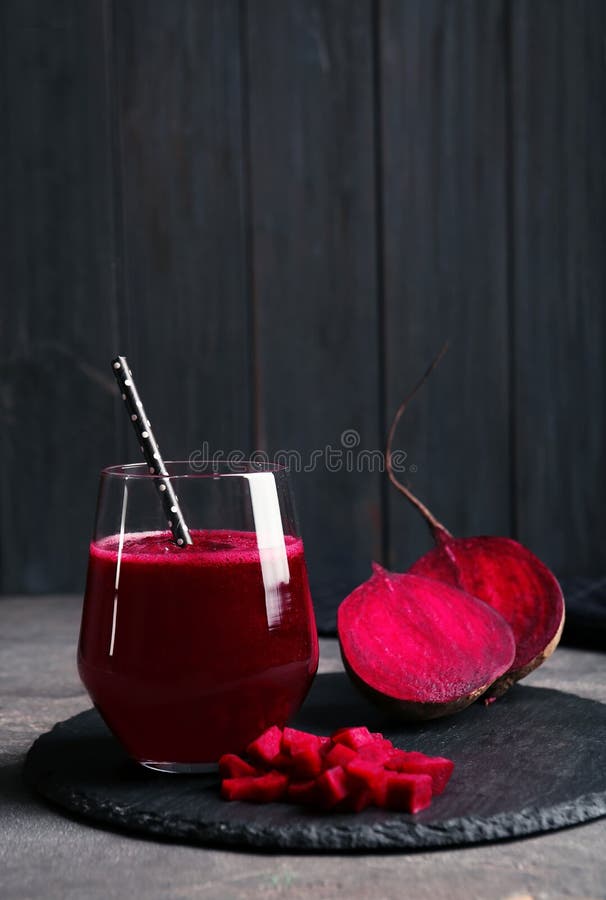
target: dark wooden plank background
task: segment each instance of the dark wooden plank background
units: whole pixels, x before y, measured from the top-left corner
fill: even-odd
[[[383,5],[380,48],[381,56],[383,161],[386,376],[388,419],[444,341],[450,338],[451,350],[403,421],[398,437],[413,470],[405,478],[450,529],[462,534],[510,534],[510,429],[506,183],[506,78],[505,3],[494,1],[476,4],[440,2],[408,3],[391,0]],[[429,531],[396,491],[389,494],[391,559],[400,567],[409,564],[430,545]]]
[[[168,457],[200,450],[300,450],[304,463],[313,449],[379,449],[397,403],[447,336],[453,349],[403,422],[397,443],[408,451],[406,477],[454,532],[516,534],[560,573],[604,573],[606,506],[601,468],[604,451],[606,224],[606,4],[600,0],[460,0],[89,0],[5,0],[0,9],[2,44],[1,236],[0,487],[2,494],[0,588],[7,593],[81,590],[100,466],[137,456],[107,364],[116,350],[129,355]],[[371,557],[402,567],[429,545],[425,527],[376,471],[329,471],[323,463],[296,477],[297,497],[313,579],[364,578]]]
[[[345,431],[360,434],[360,444],[376,446],[379,439],[378,334],[374,134],[373,125],[373,20],[370,0],[343,0],[285,3],[263,0],[249,5],[247,24],[248,43],[252,250],[258,374],[258,445],[272,453],[284,448],[297,448],[306,460],[314,449],[328,444],[342,450]],[[326,578],[335,578],[349,567],[353,577],[365,577],[370,559],[381,554],[380,472],[330,471],[323,464],[295,478],[297,506],[306,528],[311,564],[316,557]]]
[[[564,571],[603,574],[606,563],[604,551],[605,525],[604,456],[606,367],[604,363],[606,317],[606,4],[592,0],[556,4],[542,0],[530,3],[516,2],[512,5],[511,44],[512,237],[513,269],[512,315],[514,324],[512,366],[515,397],[515,479],[516,527],[520,537]]]
[[[237,0],[180,0],[176,4],[157,0],[116,3],[113,25],[114,87],[117,181],[121,203],[122,285],[125,316],[125,351],[145,392],[147,406],[166,458],[182,459],[206,441],[212,449],[235,446],[250,451],[253,445],[250,324],[247,276],[243,113],[240,9]],[[138,451],[130,440],[128,452]]]
[[[2,31],[2,182],[3,196],[2,283],[0,481],[2,515],[1,574],[3,590],[30,592],[71,589],[82,583],[83,560],[95,499],[98,468],[109,458],[124,453],[122,424],[107,363],[108,348],[122,340],[116,286],[118,248],[115,227],[108,61],[108,23],[106,6],[61,0],[51,6],[32,0],[0,4]]]

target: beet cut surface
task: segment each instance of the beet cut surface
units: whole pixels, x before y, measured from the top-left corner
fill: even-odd
[[[353,591],[339,606],[337,623],[339,640],[344,663],[355,684],[372,699],[409,719],[429,719],[452,713],[468,706],[511,666],[515,652],[515,642],[510,628],[500,615],[478,599],[436,580],[407,574],[393,574],[374,563],[372,577]]]

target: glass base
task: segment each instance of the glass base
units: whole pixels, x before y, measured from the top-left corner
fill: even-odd
[[[160,762],[144,760],[139,760],[139,763],[146,768],[155,771],[174,774],[210,774],[215,773],[219,770],[217,763],[182,763]]]

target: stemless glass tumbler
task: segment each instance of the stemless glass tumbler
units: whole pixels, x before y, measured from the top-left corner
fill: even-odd
[[[318,644],[302,542],[297,529],[286,472],[279,467],[240,462],[235,465],[169,462],[166,469],[194,543],[178,548],[158,499],[157,483],[145,464],[110,467],[102,471],[94,536],[91,546],[78,654],[79,673],[101,715],[131,756],[146,766],[165,771],[204,771],[213,767],[224,752],[240,752],[270,724],[284,725],[302,704],[318,666]]]

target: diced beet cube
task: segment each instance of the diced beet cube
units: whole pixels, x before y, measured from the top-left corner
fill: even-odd
[[[382,766],[374,761],[362,759],[359,754],[355,754],[354,758],[347,762],[344,767],[347,773],[349,773],[354,781],[359,781],[366,785],[371,786],[377,775],[384,771]]]
[[[399,750],[394,752],[390,758],[385,764],[386,769],[394,770],[404,773],[429,775],[432,780],[432,790],[434,795],[442,794],[452,774],[455,764],[447,758],[427,756],[418,752],[407,752]]]
[[[400,749],[394,749],[385,763],[385,768],[394,771],[404,771],[404,767],[409,754],[405,751]]]
[[[278,726],[272,726],[262,734],[248,746],[247,752],[252,759],[267,765],[272,765],[275,758],[279,755],[281,748],[282,732]]]
[[[309,779],[309,780],[298,782],[291,782],[287,788],[286,796],[289,801],[296,804],[310,806],[318,805],[319,799],[318,789],[316,779]]]
[[[316,783],[320,806],[325,809],[331,809],[348,796],[349,790],[347,777],[344,769],[340,765],[326,770],[317,778]]]
[[[443,792],[451,776],[454,769],[454,761],[441,757],[432,757],[416,752],[410,752],[404,771],[413,774],[426,774],[431,776],[433,794],[439,794]]]
[[[259,777],[248,776],[224,779],[221,786],[221,796],[227,800],[240,800],[260,803],[277,801],[285,795],[288,784],[288,776],[276,771],[271,771]]]
[[[381,740],[376,740],[371,743],[365,744],[357,751],[360,758],[375,762],[383,765],[390,759],[393,753],[393,748],[390,742]]]
[[[320,739],[317,735],[309,733],[301,733],[292,737],[290,744],[290,754],[310,749],[319,751],[321,746]]]
[[[382,806],[385,798],[385,784],[387,774],[381,765],[375,762],[363,759],[357,756],[352,760],[346,764],[345,769],[349,783],[352,789],[357,792],[369,790],[372,794],[373,800],[377,806]]]
[[[316,736],[300,730],[288,727],[285,727],[282,733],[282,751],[286,753],[290,753],[292,748],[293,743],[297,744],[302,741],[306,744],[310,737],[316,738]]]
[[[371,732],[371,736],[375,741],[379,741],[379,740],[384,742],[393,748],[393,743],[383,736],[383,734],[378,732]]]
[[[334,742],[339,735],[349,730],[349,727],[342,727],[340,728],[335,730],[330,736],[332,741]]]
[[[307,778],[319,775],[323,768],[323,759],[319,744],[315,746],[311,745],[292,751],[290,759],[290,771],[293,778]]]
[[[356,751],[343,744],[335,743],[325,756],[325,764],[328,768],[339,765],[344,767],[345,765],[357,756]]]
[[[224,754],[219,760],[219,770],[222,777],[227,779],[232,778],[236,778],[246,776],[253,776],[259,774],[255,768],[236,754]]]
[[[331,748],[333,743],[330,737],[326,736],[318,736],[320,744],[320,749],[322,753],[328,752]]]
[[[344,744],[352,749],[356,750],[362,746],[375,740],[367,728],[363,726],[340,729],[332,735],[332,742]]]
[[[271,764],[273,768],[277,769],[280,771],[289,773],[291,769],[292,765],[292,760],[289,754],[287,754],[281,751],[273,759]]]
[[[349,792],[347,796],[337,805],[336,809],[340,811],[357,813],[365,809],[369,806],[373,805],[374,801],[373,792],[369,789],[353,789],[348,783]]]
[[[223,779],[221,786],[221,795],[223,799],[232,801],[235,800],[247,799],[250,792],[250,786],[254,780],[252,776],[242,776],[244,777],[227,778]]]
[[[381,805],[386,808],[405,812],[416,813],[430,805],[432,797],[432,781],[429,775],[418,775],[395,772],[385,772],[385,792],[384,801]]]

